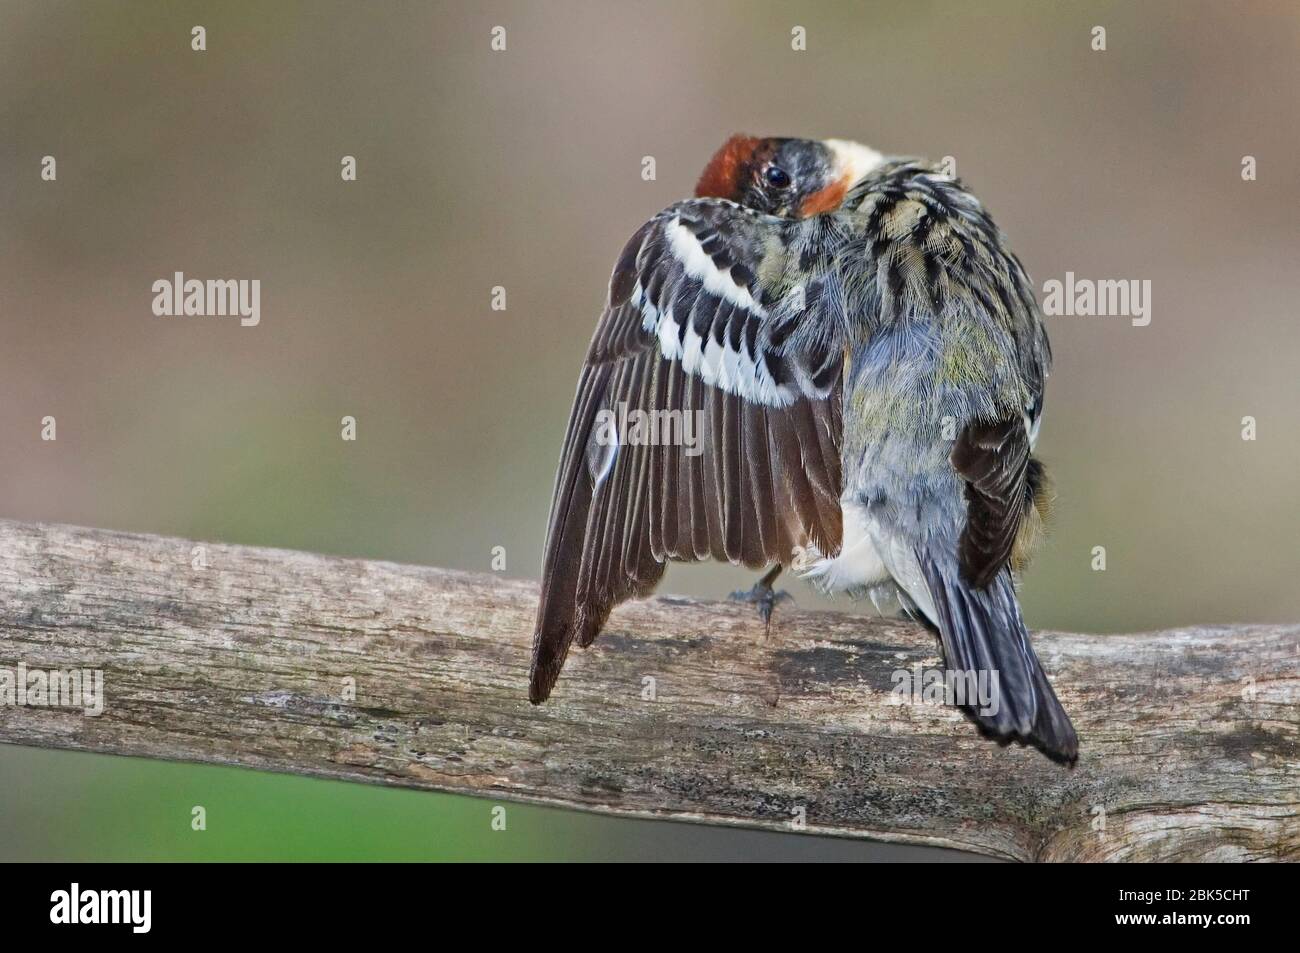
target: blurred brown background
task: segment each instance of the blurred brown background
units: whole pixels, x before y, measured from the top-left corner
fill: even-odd
[[[1056,359],[1039,450],[1054,472],[1059,498],[1055,534],[1024,583],[1030,626],[1107,632],[1217,621],[1300,619],[1300,450],[1298,150],[1300,143],[1300,10],[1290,2],[966,3],[67,3],[3,1],[0,17],[0,515],[487,570],[492,546],[505,546],[510,575],[536,576],[554,468],[577,372],[617,250],[643,220],[689,191],[709,154],[731,132],[859,139],[885,152],[956,158],[959,173],[990,207],[1034,278],[1132,278],[1152,281],[1152,323],[1137,329],[1124,317],[1049,317]],[[261,278],[261,325],[243,329],[236,318],[154,317],[151,283],[178,270],[193,278]],[[29,830],[100,810],[91,796],[55,808],[35,785],[0,790],[0,825],[28,828],[26,857],[59,850]],[[151,781],[83,755],[56,768],[67,789],[142,791]],[[664,589],[715,597],[752,580],[727,566],[673,569]],[[567,818],[561,823],[605,837],[610,855],[633,855],[666,827]],[[145,849],[104,846],[104,856],[209,856],[146,824]],[[56,772],[44,754],[2,749],[7,771]],[[536,852],[554,857],[565,850],[538,820]],[[358,441],[339,440],[341,416],[358,418]],[[357,156],[358,181],[340,180],[341,156]],[[207,52],[190,51],[192,25],[207,27]],[[1258,182],[1241,180],[1242,156],[1258,157]],[[1091,572],[1091,547],[1107,547],[1108,571]],[[58,418],[57,442],[39,440],[43,416]],[[287,794],[268,786],[258,802],[272,812]],[[807,28],[807,52],[789,49],[793,25]],[[507,27],[508,50],[488,48],[494,25]],[[57,157],[57,182],[39,178],[45,154]],[[1240,439],[1244,415],[1258,418],[1258,440]],[[507,311],[489,309],[494,285],[507,288]],[[1092,26],[1107,28],[1107,51],[1091,50]],[[658,181],[640,179],[644,155],[656,157]],[[359,856],[365,846],[345,839],[331,856]],[[818,604],[805,587],[791,584],[800,604]],[[461,803],[423,795],[417,805]],[[438,823],[417,809],[413,826]]]

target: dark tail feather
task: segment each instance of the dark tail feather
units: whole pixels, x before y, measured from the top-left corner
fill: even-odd
[[[1010,570],[1005,568],[984,588],[973,588],[962,578],[955,559],[950,565],[938,563],[926,553],[918,554],[936,610],[947,667],[958,672],[997,672],[996,704],[981,712],[978,706],[964,706],[967,712],[984,731],[1000,739],[1029,743],[1055,760],[1072,763],[1077,759],[1078,743],[1075,730],[1055,694],[1033,650],[1015,596]]]

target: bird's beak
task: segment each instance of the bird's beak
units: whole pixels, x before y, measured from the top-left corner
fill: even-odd
[[[859,143],[846,140],[830,139],[822,142],[831,155],[831,168],[827,184],[819,190],[807,196],[799,207],[799,215],[806,218],[838,209],[849,189],[884,161],[881,154]]]

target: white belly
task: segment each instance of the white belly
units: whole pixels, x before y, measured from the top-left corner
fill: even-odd
[[[841,552],[833,558],[821,557],[814,553],[812,561],[802,575],[827,594],[843,593],[868,596],[883,614],[882,601],[896,603],[911,615],[918,611],[937,625],[937,614],[914,551],[908,541],[886,534],[861,504],[841,500],[843,533]]]
[[[828,593],[838,593],[859,591],[890,579],[890,574],[879,554],[869,532],[866,510],[859,504],[842,500],[842,544],[840,554],[831,558],[816,555],[802,574],[819,588]]]

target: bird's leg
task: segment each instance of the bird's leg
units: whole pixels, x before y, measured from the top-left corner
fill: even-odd
[[[783,568],[779,562],[770,570],[748,591],[740,590],[732,593],[730,599],[734,601],[751,602],[757,605],[759,614],[765,625],[765,632],[770,633],[771,618],[775,605],[779,602],[793,599],[788,592],[774,590],[773,584]]]

